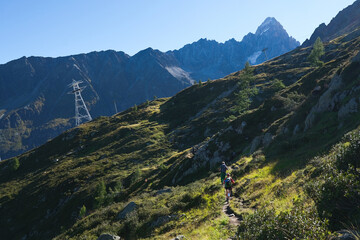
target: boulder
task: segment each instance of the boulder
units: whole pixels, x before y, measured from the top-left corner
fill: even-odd
[[[332,79],[329,85],[329,87],[320,97],[316,105],[312,108],[305,121],[305,126],[304,131],[306,131],[310,128],[311,128],[315,120],[315,118],[316,114],[331,110],[331,109],[333,105],[332,103],[334,99],[333,98],[333,94],[336,90],[340,88],[342,84],[342,79],[339,75],[335,75]]]
[[[164,193],[168,193],[172,192],[172,189],[168,188],[164,189],[162,189],[156,192],[155,195],[157,195],[155,196],[160,195]]]
[[[138,206],[135,202],[131,202],[118,214],[117,218],[118,220],[122,220],[126,218],[126,216],[135,210]]]
[[[107,234],[102,234],[102,236],[101,234],[97,240],[120,240],[120,237],[115,235]]]
[[[153,228],[161,226],[167,223],[172,220],[178,219],[178,215],[174,214],[172,215],[162,216],[158,218],[149,225]]]
[[[348,103],[342,106],[338,112],[338,118],[341,119],[345,118],[346,117],[351,113],[354,113],[358,111],[358,103],[356,98],[352,98]]]
[[[178,236],[172,239],[173,240],[182,240],[187,238],[183,235],[178,235]]]

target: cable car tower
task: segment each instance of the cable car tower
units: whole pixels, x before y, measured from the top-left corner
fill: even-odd
[[[76,95],[75,96],[75,114],[76,126],[78,126],[82,123],[87,121],[91,121],[93,119],[92,118],[89,112],[81,95],[82,90],[86,87],[79,87],[79,84],[84,82],[83,81],[79,81],[73,80],[71,84],[68,85],[68,87],[73,88],[73,90],[67,93],[72,94]]]

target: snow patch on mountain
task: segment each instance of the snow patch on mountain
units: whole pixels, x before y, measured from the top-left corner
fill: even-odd
[[[174,77],[180,80],[181,79],[186,79],[190,81],[192,85],[194,82],[196,81],[191,78],[189,73],[185,71],[181,68],[180,67],[172,66],[170,67],[168,66],[164,68]]]
[[[260,35],[261,35],[268,31],[270,29],[268,28],[267,28],[261,32]]]
[[[255,64],[257,60],[257,58],[261,55],[262,51],[256,51],[258,52],[254,52],[251,56],[249,56],[247,60],[252,64]]]

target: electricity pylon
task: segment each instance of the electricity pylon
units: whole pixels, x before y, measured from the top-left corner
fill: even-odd
[[[79,84],[83,82],[81,81],[72,80],[74,81],[70,84],[68,86],[73,88],[74,89],[68,93],[70,94],[74,94],[75,96],[75,116],[76,126],[78,126],[82,123],[87,121],[91,121],[93,119],[92,118],[89,112],[81,95],[81,91],[86,87],[79,87]]]

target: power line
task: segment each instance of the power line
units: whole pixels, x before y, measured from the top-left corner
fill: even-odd
[[[73,80],[71,84],[67,85],[71,88],[73,88],[74,89],[68,93],[70,94],[74,94],[75,96],[75,116],[76,126],[79,126],[81,123],[93,120],[81,95],[82,90],[86,87],[79,87],[79,84],[83,82],[81,81],[79,81]]]

